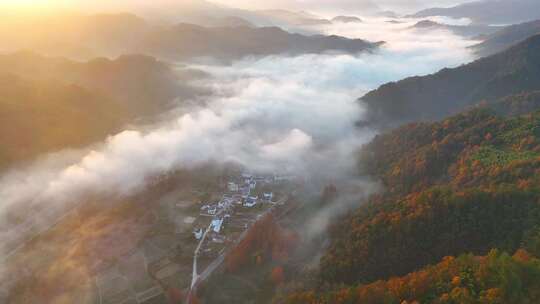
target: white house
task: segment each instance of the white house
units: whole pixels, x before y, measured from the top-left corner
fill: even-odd
[[[245,207],[249,207],[249,208],[253,207],[257,205],[258,197],[256,196],[249,196],[246,200],[244,204]]]
[[[255,189],[257,184],[257,182],[253,180],[249,183],[250,190],[251,189]]]
[[[239,190],[239,185],[233,182],[229,182],[227,187],[229,191],[234,192],[238,192]]]
[[[204,232],[202,228],[197,229],[199,230],[194,230],[193,232],[196,239],[199,240],[201,239],[204,234]]]
[[[217,213],[217,209],[216,206],[211,206],[213,207],[209,207],[207,212],[208,212],[209,215],[215,215]]]
[[[266,192],[262,194],[264,195],[263,196],[264,200],[269,201],[271,201],[273,197],[273,193],[271,192]]]
[[[211,229],[215,232],[219,234],[222,228],[223,223],[223,219],[221,218],[215,218],[212,220],[211,227]]]

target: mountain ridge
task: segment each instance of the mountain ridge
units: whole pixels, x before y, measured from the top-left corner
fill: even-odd
[[[413,121],[439,119],[448,115],[454,114],[484,100],[489,102],[510,95],[526,91],[540,89],[540,35],[536,35],[502,53],[479,59],[471,63],[452,69],[446,68],[436,73],[420,77],[412,77],[396,82],[385,84],[361,97],[360,101],[366,104],[369,118],[366,122],[384,127],[389,127]]]

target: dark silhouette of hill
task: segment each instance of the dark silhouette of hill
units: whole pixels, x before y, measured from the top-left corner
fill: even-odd
[[[68,85],[72,84],[107,95],[127,104],[133,116],[148,116],[165,111],[175,98],[186,99],[193,97],[201,92],[178,80],[200,77],[200,72],[180,69],[174,72],[168,65],[149,56],[137,55],[125,55],[113,60],[102,58],[95,59],[85,62],[78,62],[59,57],[45,57],[32,52],[19,52],[7,55],[0,55],[0,70],[14,74],[26,79],[52,81]]]
[[[99,15],[58,15],[29,18],[24,20],[5,18],[0,19],[0,46],[7,50],[15,51],[26,49],[53,56],[63,56],[76,59],[86,60],[97,57],[117,57],[124,54],[140,53],[168,60],[188,60],[198,57],[210,57],[225,61],[250,56],[257,56],[289,54],[319,53],[329,51],[338,51],[348,53],[355,53],[376,48],[379,44],[357,39],[348,39],[343,37],[316,35],[312,36],[291,33],[276,27],[255,27],[246,19],[235,17],[208,17],[205,26],[183,23],[172,25],[154,25],[132,14],[101,14]],[[318,23],[322,21],[306,13],[293,13],[286,11],[265,11],[270,16],[279,16],[291,23]]]
[[[452,25],[442,24],[434,21],[428,20],[423,20],[418,22],[412,26],[413,29],[422,30],[446,30],[458,35],[466,37],[472,37],[488,35],[493,33],[500,29],[500,27],[484,25]]]
[[[445,16],[455,18],[470,18],[474,23],[493,24],[511,24],[535,20],[540,18],[540,2],[536,0],[514,0],[510,1],[504,0],[483,0],[466,3],[448,8],[431,8],[420,11],[409,17],[422,18],[432,16]]]
[[[228,27],[216,28],[209,28],[188,24],[180,24],[176,26],[158,30],[142,39],[136,51],[171,60],[183,60],[196,57],[211,57],[226,60],[238,59],[246,56],[287,55],[292,55],[333,51],[348,53],[357,53],[374,49],[380,44],[368,42],[360,39],[349,39],[337,36],[327,36],[319,35],[309,36],[298,34],[292,34],[276,27],[253,28],[249,27],[242,27],[232,28]]]
[[[88,90],[76,85],[61,84],[51,81],[37,81],[25,80],[15,75],[3,74],[0,77],[0,141],[3,147],[0,153],[0,171],[26,160],[30,160],[42,154],[68,148],[77,148],[103,139],[112,132],[117,131],[127,121],[126,117],[129,110],[126,105],[106,96]]]
[[[518,43],[523,41],[532,36],[540,34],[540,20],[528,22],[509,26],[487,36],[483,42],[472,47],[476,54],[480,56],[489,56],[505,50]]]
[[[49,58],[29,52],[21,52],[9,55],[0,55],[0,142],[4,143],[0,156],[0,171],[24,161],[29,161],[40,155],[68,148],[78,148],[99,141],[116,132],[121,130],[124,125],[143,120],[150,121],[153,117],[181,104],[183,100],[202,93],[186,84],[179,84],[201,76],[200,72],[188,70],[173,72],[168,65],[146,56],[122,56],[115,60],[97,59],[86,62],[76,62],[61,58]]]
[[[363,20],[355,16],[336,16],[330,21],[333,23],[362,23],[363,21]]]
[[[414,121],[438,119],[456,113],[482,101],[492,102],[509,95],[540,89],[540,35],[536,35],[506,51],[489,57],[483,58],[466,65],[451,69],[444,69],[434,74],[421,77],[412,77],[396,82],[386,84],[360,98],[368,107],[368,122],[386,127]]]

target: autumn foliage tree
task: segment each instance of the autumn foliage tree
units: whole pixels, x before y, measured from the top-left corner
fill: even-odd
[[[463,255],[457,258],[451,257],[445,257],[438,265],[430,266],[402,277],[397,277],[384,281],[378,281],[365,285],[342,288],[327,292],[317,293],[310,291],[292,293],[280,302],[288,304],[367,304],[390,303],[402,304],[406,303],[461,304],[471,303],[486,304],[527,303],[540,303],[540,261],[522,250],[517,252],[513,257],[493,249],[488,255],[484,256]]]
[[[277,266],[272,269],[270,276],[271,281],[275,284],[273,285],[278,285],[284,282],[285,278],[284,270],[282,266]]]
[[[268,214],[263,218],[256,222],[249,230],[245,237],[227,256],[225,263],[227,271],[233,272],[238,270],[244,266],[256,264],[260,264],[265,261],[275,261],[282,262],[286,261],[293,247],[298,242],[298,236],[294,233],[288,231],[279,226],[272,214]]]

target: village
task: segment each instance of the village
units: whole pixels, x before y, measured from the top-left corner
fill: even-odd
[[[205,280],[220,267],[225,258],[227,251],[236,244],[256,221],[275,207],[286,204],[288,193],[294,190],[293,182],[297,177],[281,175],[257,175],[249,173],[239,173],[222,179],[213,192],[206,195],[207,200],[191,201],[180,199],[175,194],[164,198],[159,205],[159,209],[151,212],[155,220],[150,229],[151,233],[143,239],[137,249],[127,255],[118,258],[116,263],[96,276],[94,287],[94,303],[104,304],[123,303],[142,303],[146,304],[165,303],[166,291],[170,287],[189,293],[195,285]]]

